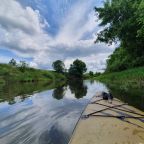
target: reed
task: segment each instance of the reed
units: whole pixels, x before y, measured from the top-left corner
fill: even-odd
[[[144,67],[138,67],[140,68],[136,68],[123,71],[119,72],[107,73],[105,73],[97,77],[94,77],[95,80],[98,80],[107,84],[111,85],[115,85],[125,88],[143,88],[144,86]]]

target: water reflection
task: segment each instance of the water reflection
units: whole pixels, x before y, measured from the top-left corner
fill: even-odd
[[[37,82],[33,83],[17,83],[7,84],[2,87],[1,86],[0,93],[0,102],[2,102],[6,101],[11,105],[16,103],[17,102],[23,101],[27,98],[31,96],[35,93],[41,92],[42,91],[49,90],[55,88],[56,85],[54,83],[50,84],[51,83],[42,82],[36,83]],[[61,86],[60,84],[59,86]]]
[[[70,90],[73,95],[74,93],[75,98],[79,99],[82,98],[87,95],[87,85],[82,81],[84,80],[76,79],[74,80],[66,82],[68,83],[62,86],[60,86],[54,89],[53,94],[52,94],[54,98],[58,100],[63,99],[63,98],[65,95],[66,90],[68,89]],[[93,84],[92,82],[91,84]]]
[[[69,88],[70,89],[72,94],[74,94],[77,99],[84,98],[82,97],[86,96],[87,92],[87,87],[84,83],[83,80],[80,80],[77,79],[69,81],[68,80]]]
[[[95,94],[93,93],[100,90],[104,90],[107,88],[102,84],[95,82],[92,84],[88,81],[82,82],[75,81],[61,86],[56,86],[56,88],[50,85],[44,84],[37,84],[33,83],[33,84],[12,85],[8,85],[2,88],[0,92],[0,97],[1,101],[0,106],[0,143],[5,144],[21,144],[19,143],[26,144],[67,144],[70,138],[76,123],[79,118],[82,111],[88,103],[90,98]]]
[[[94,84],[95,80],[91,79],[90,82],[92,84]]]
[[[54,88],[54,85],[33,83],[34,84],[8,85],[0,89],[0,123],[0,144],[45,144],[67,144],[70,138],[76,123],[79,118],[81,113],[91,98],[96,92],[101,91],[108,91],[107,87],[103,84],[95,81],[71,81],[67,84],[63,84],[60,86],[56,85],[56,88]],[[113,95],[127,102],[132,105],[139,106],[139,108],[143,108],[142,104],[144,101],[144,99],[136,94],[136,91],[129,99],[127,94],[122,93],[115,89],[111,89],[111,87],[109,87],[112,91]],[[138,93],[142,95],[144,93]],[[135,94],[138,97],[134,97]]]
[[[52,95],[54,98],[58,100],[63,99],[63,98],[65,94],[65,92],[67,88],[66,86],[60,86],[56,88],[55,88]]]
[[[134,88],[132,89],[133,88],[125,89],[124,89],[118,86],[114,86],[108,85],[108,87],[111,92],[114,96],[122,101],[123,101],[129,104],[130,105],[135,107],[143,111],[144,111],[144,90],[142,89],[137,89],[139,88],[135,89]]]
[[[21,102],[25,100],[27,98],[31,96],[35,93],[37,93],[46,90],[52,89],[55,86],[45,83],[23,83],[21,84],[18,83],[14,84],[8,84],[4,86],[4,87],[0,89],[0,102],[7,101],[10,105],[14,104],[18,101]],[[65,95],[65,91],[68,89],[66,88],[70,89],[72,94],[74,94],[75,98],[80,99],[78,98],[83,98],[87,93],[87,87],[84,83],[83,80],[75,80],[71,81],[67,81],[69,82],[66,84],[60,85],[55,88],[52,95],[54,98],[58,100],[63,99],[64,95]],[[92,82],[91,84],[93,84]]]

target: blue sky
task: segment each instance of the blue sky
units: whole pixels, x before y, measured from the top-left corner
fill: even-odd
[[[67,68],[77,58],[82,60],[87,63],[88,70],[98,71],[102,71],[106,66],[106,60],[111,53],[112,53],[114,49],[114,45],[110,46],[103,43],[94,44],[94,40],[96,39],[96,33],[103,29],[103,27],[98,27],[99,21],[95,14],[94,10],[94,6],[101,7],[103,4],[102,0],[19,0],[0,0],[1,5],[0,6],[0,63],[7,63],[11,58],[15,58],[17,61],[22,60],[26,60],[30,66],[39,68],[50,69],[53,61],[60,59],[64,61]]]

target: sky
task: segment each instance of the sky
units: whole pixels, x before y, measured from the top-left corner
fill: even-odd
[[[95,6],[99,7],[103,7],[103,0],[0,0],[0,63],[7,63],[13,58],[17,60],[17,61],[24,60],[32,67],[44,69],[52,69],[52,62],[59,59],[63,61],[68,69],[70,65],[75,59],[79,59],[85,62],[89,71],[99,72],[103,71],[106,67],[106,61],[109,55],[111,55],[115,48],[115,44],[110,46],[106,44],[102,43],[94,43],[96,38],[96,34],[104,28],[99,26],[100,20],[98,19],[94,9]]]

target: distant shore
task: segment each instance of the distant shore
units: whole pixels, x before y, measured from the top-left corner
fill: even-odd
[[[96,80],[106,83],[107,85],[120,87],[125,89],[126,88],[144,88],[144,67],[138,67],[140,68],[135,68],[119,72],[105,73],[95,77],[96,76],[92,77],[89,77],[89,79]]]
[[[4,85],[5,83],[14,82],[23,82],[21,83],[28,82],[35,82],[42,81],[51,82],[49,83],[53,82],[57,82],[64,81],[66,80],[65,76],[59,73],[57,73],[54,71],[43,70],[31,68],[26,68],[24,72],[20,71],[18,67],[15,67],[8,64],[0,64],[0,85]]]

